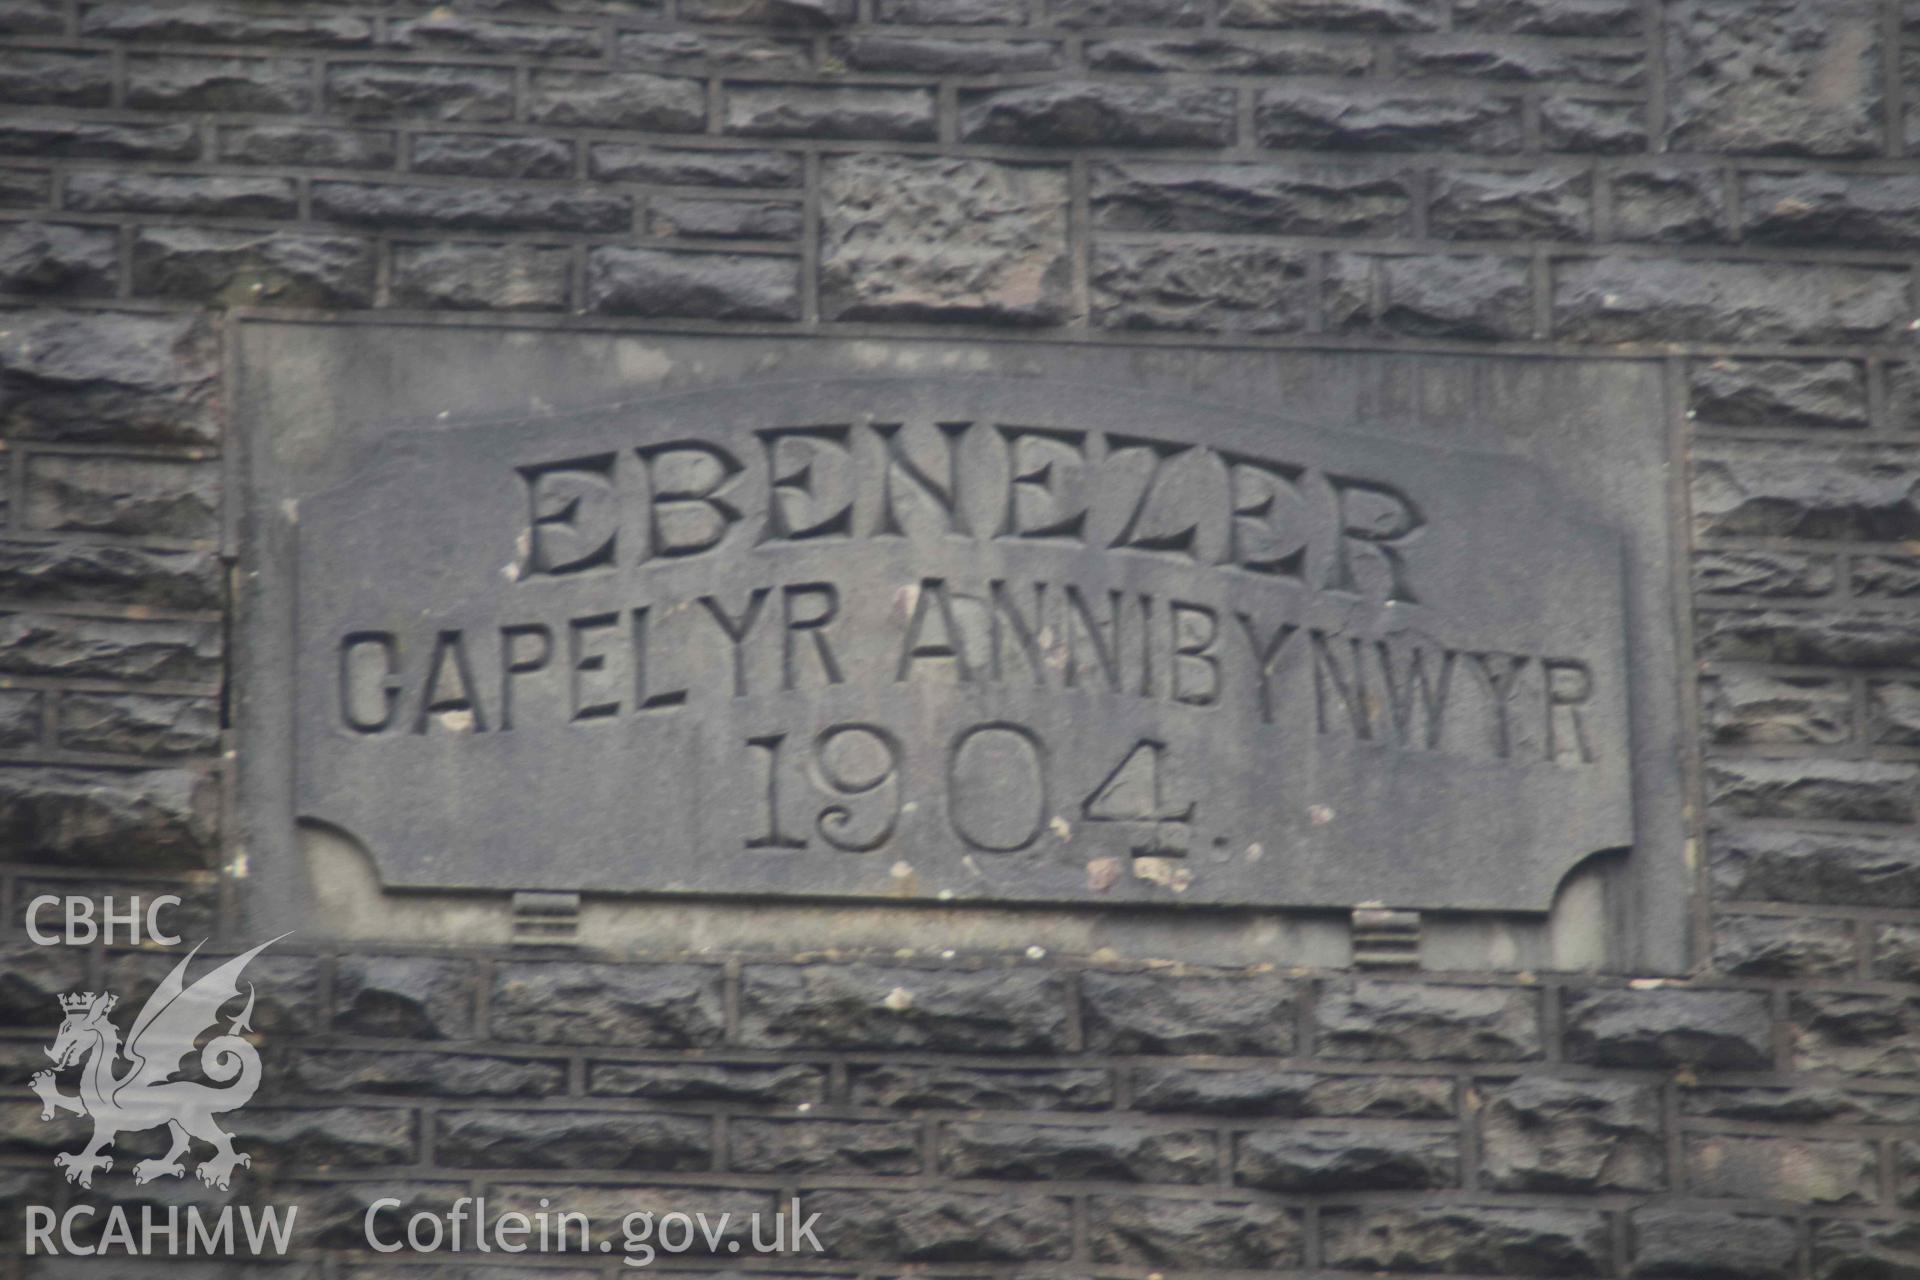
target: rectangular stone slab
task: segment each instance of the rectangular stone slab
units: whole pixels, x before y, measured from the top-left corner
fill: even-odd
[[[556,890],[1015,903],[1547,912],[1566,873],[1596,853],[1627,850],[1634,896],[1680,875],[1665,410],[1656,367],[1621,361],[680,336],[247,321],[238,340],[248,565],[261,571],[246,602],[243,806],[262,846],[290,848],[293,823],[315,823],[356,842],[390,890]],[[1643,927],[1659,917],[1652,894],[1631,905]]]

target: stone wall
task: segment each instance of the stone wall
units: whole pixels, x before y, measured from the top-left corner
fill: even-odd
[[[297,1275],[445,1277],[388,1264],[360,1247],[359,1213],[380,1194],[435,1208],[469,1192],[579,1206],[766,1209],[792,1194],[821,1214],[828,1256],[766,1267],[850,1277],[1212,1274],[1224,1270],[1858,1280],[1920,1276],[1920,441],[1919,171],[1920,5],[1898,0],[464,0],[458,3],[0,0],[0,533],[0,1241],[18,1241],[22,1205],[82,1198],[49,1165],[80,1126],[42,1123],[26,1087],[67,989],[149,990],[172,958],[126,948],[25,946],[22,906],[48,889],[180,894],[190,941],[232,919],[225,714],[229,566],[222,560],[223,318],[234,307],[473,315],[707,331],[976,334],[991,325],[1106,342],[1637,354],[1665,360],[1689,442],[1701,805],[1699,974],[1687,983],[1576,976],[1359,977],[1338,971],[1199,971],[1048,956],[704,955],[613,961],[501,951],[284,951],[257,962],[269,1084],[234,1125],[256,1162],[235,1197],[301,1204]],[[195,1183],[134,1189],[123,1166],[92,1197],[215,1200]],[[0,1278],[65,1274],[6,1248]],[[554,1276],[623,1274],[598,1256]]]

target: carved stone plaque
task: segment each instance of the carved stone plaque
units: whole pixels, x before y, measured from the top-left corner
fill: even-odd
[[[1257,394],[1257,382],[1118,375],[1111,355],[929,361],[925,346],[699,339],[579,338],[655,352],[656,365],[624,386],[611,365],[575,386],[560,365],[531,386],[485,372],[501,336],[473,333],[464,360],[499,401],[343,392],[340,430],[252,448],[280,496],[256,545],[292,578],[280,626],[289,816],[351,836],[390,888],[786,895],[1012,902],[1141,902],[1545,912],[1566,873],[1593,854],[1636,846],[1634,576],[1650,563],[1607,491],[1622,479],[1543,463],[1559,433],[1473,423],[1452,434],[1414,400],[1366,409],[1366,396]],[[1541,419],[1655,417],[1627,428],[1662,436],[1657,395],[1612,405],[1536,403]]]

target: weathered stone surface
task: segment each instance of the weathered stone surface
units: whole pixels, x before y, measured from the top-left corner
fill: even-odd
[[[1872,742],[1891,745],[1920,745],[1920,685],[1903,681],[1869,681],[1867,687],[1868,734]]]
[[[1680,1090],[1681,1114],[1767,1124],[1920,1124],[1920,1094],[1848,1090],[1827,1086],[1802,1086],[1783,1088],[1700,1087]]]
[[[87,618],[18,612],[0,614],[0,674],[114,680],[141,683],[161,681],[213,685],[222,677],[222,639],[218,623]]]
[[[1920,1273],[1920,1222],[1898,1221],[1889,1223],[1854,1220],[1818,1222],[1813,1229],[1813,1275],[1820,1280],[1910,1280]]]
[[[1302,1229],[1296,1214],[1270,1205],[1120,1196],[1098,1196],[1088,1199],[1088,1245],[1096,1261],[1134,1266],[1191,1269],[1197,1265],[1236,1269],[1279,1269],[1297,1265],[1302,1253]]]
[[[878,0],[874,12],[876,20],[883,23],[984,26],[989,25],[1017,25],[1026,21],[1029,7],[1026,0]]]
[[[761,24],[805,28],[829,27],[850,22],[855,15],[855,0],[687,0],[680,11],[680,17],[693,21]]]
[[[57,708],[56,743],[68,750],[158,757],[215,753],[220,747],[220,720],[218,703],[211,698],[123,693],[95,693],[70,691],[63,694]]]
[[[458,230],[617,232],[630,230],[632,218],[628,197],[592,188],[451,187],[388,183],[325,181],[313,184],[312,200],[315,217],[358,225],[380,226],[393,225]]]
[[[1874,976],[1884,980],[1920,984],[1920,925],[1882,923],[1872,926],[1872,969]],[[1911,1099],[1914,1120],[1920,1121],[1920,1097]]]
[[[1082,1026],[1088,1049],[1125,1054],[1269,1054],[1283,1057],[1293,1052],[1298,994],[1294,984],[1274,977],[1232,978],[1174,978],[1154,972],[1133,974],[1089,972],[1082,977]]]
[[[749,239],[798,240],[805,222],[801,206],[787,201],[661,197],[649,200],[647,214],[648,229],[654,236],[696,239]]]
[[[1057,1052],[1067,1049],[1069,990],[1059,973],[1036,970],[927,970],[814,964],[801,966],[750,966],[741,974],[741,1043],[763,1048],[920,1048],[962,1052]]]
[[[1282,1192],[1438,1189],[1458,1185],[1460,1170],[1457,1137],[1454,1133],[1399,1130],[1319,1130],[1297,1127],[1248,1133],[1238,1136],[1233,1166],[1235,1184]]]
[[[1323,1220],[1326,1265],[1344,1270],[1383,1272],[1469,1272],[1493,1275],[1556,1276],[1595,1276],[1611,1274],[1610,1238],[1605,1215],[1577,1210],[1443,1206],[1428,1208],[1372,1208],[1329,1212]]]
[[[1509,31],[1523,35],[1562,36],[1623,36],[1638,31],[1644,12],[1636,0],[1454,0],[1452,24],[1468,31]]]
[[[91,212],[122,212],[245,217],[292,218],[297,208],[294,183],[287,178],[208,175],[127,174],[110,171],[83,171],[68,174],[63,185],[63,208]]]
[[[1489,256],[1383,256],[1341,253],[1328,258],[1325,309],[1329,330],[1486,340],[1523,339],[1534,335],[1533,289],[1526,259]]]
[[[758,72],[805,72],[813,69],[812,45],[806,40],[775,38],[758,35],[726,35],[703,32],[624,31],[617,34],[620,60],[629,64],[678,71],[691,71],[704,68]]]
[[[200,147],[198,130],[194,124],[182,122],[159,124],[123,124],[84,120],[63,120],[29,117],[0,121],[0,154],[64,158],[150,160],[180,160],[196,158]]]
[[[1874,835],[1760,831],[1714,832],[1711,845],[1715,881],[1724,899],[1906,908],[1920,906],[1920,844],[1909,839]]]
[[[1705,787],[1709,808],[1728,815],[1749,818],[1897,822],[1913,820],[1916,812],[1914,790],[1920,771],[1911,765],[1849,760],[1722,760],[1710,762],[1706,770]]]
[[[1853,925],[1849,921],[1754,916],[1721,916],[1715,921],[1713,966],[1719,971],[1744,976],[1785,977],[1847,977],[1855,970],[1857,949]]]
[[[1702,1134],[1689,1137],[1685,1147],[1690,1187],[1702,1196],[1754,1198],[1806,1205],[1873,1203],[1877,1198],[1878,1158],[1874,1144],[1862,1141],[1831,1141],[1810,1139]]]
[[[1852,361],[1739,360],[1724,358],[1692,363],[1689,380],[1690,401],[1695,419],[1704,426],[1835,428],[1864,427],[1867,423],[1867,393],[1864,368]]]
[[[397,118],[476,122],[509,120],[514,110],[513,72],[506,68],[377,62],[329,64],[325,79],[326,100],[331,110],[359,119]]]
[[[1332,1058],[1493,1061],[1520,1061],[1541,1056],[1538,993],[1519,987],[1473,987],[1391,981],[1354,979],[1324,986],[1313,1012],[1318,1053]]]
[[[599,179],[632,181],[665,186],[760,187],[790,187],[799,185],[803,173],[800,156],[780,152],[741,150],[715,151],[679,150],[624,143],[596,143],[589,148],[589,165],[592,175]]]
[[[0,840],[13,860],[36,864],[142,869],[193,868],[208,865],[217,853],[218,783],[207,774],[181,769],[110,772],[44,767],[0,768]]]
[[[291,59],[188,57],[177,53],[161,56],[128,58],[126,105],[135,108],[183,111],[225,111],[277,114],[306,112],[312,104],[312,70],[308,61]]]
[[[392,1039],[431,1040],[468,1037],[473,1031],[472,967],[463,961],[401,956],[345,956],[337,962],[334,980],[333,1030],[353,1035]]]
[[[1725,179],[1717,168],[1648,167],[1616,171],[1611,178],[1613,237],[1630,241],[1682,243],[1717,241],[1727,238],[1729,214]]]
[[[1199,0],[1045,0],[1047,16],[1061,27],[1086,29],[1110,27],[1139,26],[1187,27],[1201,25],[1205,18],[1205,5]]]
[[[1285,88],[1259,90],[1254,123],[1260,143],[1270,147],[1389,151],[1462,150],[1501,153],[1517,149],[1522,141],[1518,100],[1495,97],[1428,94],[1388,89],[1382,90]]]
[[[1703,658],[1714,659],[1849,666],[1897,666],[1910,664],[1920,652],[1920,628],[1906,618],[1868,615],[1828,615],[1794,612],[1757,612],[1729,610],[1699,613],[1696,633],[1698,650]]]
[[[111,55],[99,52],[77,53],[22,49],[0,53],[0,103],[79,107],[103,107],[111,104],[113,71]]]
[[[536,69],[531,76],[527,113],[531,121],[548,125],[695,133],[704,130],[707,112],[705,87],[699,80],[635,72],[621,73],[570,72]]]
[[[1782,1280],[1791,1274],[1798,1249],[1798,1234],[1792,1222],[1784,1218],[1704,1212],[1651,1207],[1634,1210],[1630,1218],[1632,1274],[1638,1277],[1685,1277],[1691,1280]]]
[[[1276,248],[1197,244],[1145,245],[1096,245],[1090,266],[1093,320],[1101,328],[1261,333],[1300,332],[1308,326],[1312,308],[1309,256],[1299,251]]]
[[[1854,596],[1872,599],[1901,600],[1920,595],[1920,557],[1901,555],[1876,555],[1863,553],[1849,558],[1849,588]]]
[[[715,319],[797,319],[799,315],[799,263],[787,257],[684,253],[639,249],[600,248],[589,251],[586,274],[588,309],[601,313]]]
[[[718,1043],[723,1029],[719,969],[705,966],[685,965],[634,966],[534,962],[496,965],[490,1008],[493,1036],[503,1040],[634,1046],[697,1047]]]
[[[295,1090],[325,1094],[357,1094],[407,1096],[434,1095],[458,1097],[545,1097],[566,1092],[566,1064],[559,1060],[534,1060],[437,1052],[300,1049],[284,1058],[284,1085]]]
[[[55,1031],[62,1019],[58,996],[86,988],[88,969],[87,954],[79,948],[30,946],[22,932],[12,935],[17,940],[0,953],[0,1016],[10,1028],[35,1034]],[[6,771],[0,769],[0,785],[4,785]]]
[[[215,230],[186,227],[150,227],[139,230],[133,245],[133,283],[137,294],[187,298],[223,306],[278,305],[338,308],[364,307],[372,304],[376,258],[371,242],[345,237]]]
[[[921,1171],[920,1131],[917,1125],[887,1121],[852,1120],[736,1118],[728,1125],[729,1167],[738,1171],[767,1174],[846,1173],[905,1175]]]
[[[1646,110],[1639,103],[1548,95],[1540,102],[1540,132],[1543,145],[1549,150],[1577,154],[1620,154],[1644,152],[1650,148]]]
[[[1438,0],[1225,0],[1221,14],[1222,25],[1382,32],[1416,32],[1437,30],[1442,24],[1442,7]]]
[[[1429,213],[1430,226],[1437,235],[1465,239],[1585,239],[1592,235],[1591,180],[1585,172],[1539,169],[1523,172],[1483,171],[1443,172],[1436,177]]]
[[[1401,44],[1396,70],[1405,79],[1454,78],[1516,83],[1558,82],[1624,89],[1641,86],[1646,79],[1646,57],[1641,49],[1580,47],[1554,42],[1527,43],[1475,34],[1419,37]]]
[[[600,32],[588,27],[532,22],[516,22],[489,20],[437,9],[421,17],[400,19],[389,24],[386,43],[401,49],[446,50],[501,55],[531,55],[537,57],[596,58],[605,51]]]
[[[1233,96],[1227,89],[1069,81],[962,93],[959,126],[964,141],[1062,147],[1091,146],[1219,146],[1232,142],[1235,130]]]
[[[43,698],[39,692],[16,690],[0,690],[0,748],[16,749],[36,745],[42,737]]]
[[[138,0],[107,0],[101,3],[86,3],[80,9],[79,28],[82,35],[116,40],[192,44],[278,45],[341,48],[366,46],[372,42],[373,24],[369,17],[324,13],[305,14],[261,12],[243,4],[202,3],[192,0],[182,3],[143,3]]]
[[[0,434],[70,442],[205,443],[218,439],[218,419],[215,412],[216,354],[211,324],[199,316],[39,310],[9,313],[0,329]]]
[[[313,956],[287,953],[275,954],[276,947],[248,964],[245,978],[255,986],[255,1004],[251,1026],[267,1038],[318,1035],[325,1023],[321,983],[324,968]],[[141,1007],[179,963],[182,955],[166,950],[109,955],[104,978],[105,985],[121,997],[123,1006]],[[216,954],[201,952],[192,971],[197,977],[202,963],[230,958],[239,948],[230,944]]]
[[[1651,1191],[1666,1185],[1660,1101],[1656,1088],[1626,1082],[1527,1078],[1503,1085],[1481,1087],[1480,1160],[1483,1184],[1495,1190],[1552,1192]]]
[[[1789,1016],[1792,1032],[1791,1060],[1794,1069],[1866,1076],[1920,1077],[1920,998],[1870,994],[1814,991],[1796,993],[1790,1000]]]
[[[229,162],[358,169],[388,169],[394,165],[398,147],[391,132],[298,125],[261,124],[223,127],[218,131],[217,142],[220,158]]]
[[[1178,1066],[1145,1066],[1134,1069],[1132,1105],[1141,1110],[1230,1115],[1240,1114],[1285,1117],[1353,1117],[1391,1119],[1443,1119],[1454,1113],[1454,1087],[1446,1077],[1391,1075],[1345,1075],[1274,1071],[1268,1068],[1225,1069]]]
[[[934,94],[920,89],[863,88],[834,86],[738,87],[727,93],[724,116],[726,132],[739,136],[912,141],[932,139],[935,135]]]
[[[1095,227],[1123,231],[1214,231],[1244,234],[1363,235],[1407,234],[1411,227],[1412,188],[1409,175],[1356,166],[1239,165],[1108,160],[1090,167],[1090,203]]]
[[[1839,447],[1702,440],[1696,447],[1692,489],[1695,530],[1701,536],[1759,536],[1896,541],[1920,536],[1920,454],[1906,447]]]
[[[1904,248],[1920,245],[1920,177],[1901,175],[1863,175],[1822,173],[1752,174],[1745,179],[1742,204],[1743,231],[1753,240],[1790,246],[1825,243],[1850,247],[1877,246]]]
[[[980,1194],[939,1190],[911,1191],[836,1190],[810,1192],[802,1198],[802,1212],[821,1215],[816,1232],[828,1257],[915,1262],[963,1263],[1060,1259],[1069,1255],[1072,1237],[1069,1200],[1030,1193]]]
[[[112,229],[32,221],[0,225],[0,290],[16,293],[57,294],[74,297],[108,297],[118,288],[118,240]]]
[[[1804,343],[1893,340],[1911,320],[1903,276],[1881,269],[1861,267],[1603,258],[1556,264],[1553,309],[1557,335],[1586,342],[1701,341]]]
[[[1696,593],[1703,596],[1747,597],[1758,599],[1811,599],[1831,594],[1840,579],[1835,557],[1762,549],[1744,550],[1696,550],[1693,557],[1693,577]],[[1859,570],[1857,559],[1854,563],[1856,590]]]
[[[412,1164],[417,1150],[416,1124],[412,1113],[388,1108],[279,1109],[253,1106],[224,1118],[235,1141],[267,1170],[299,1167],[329,1169]]]
[[[1772,1064],[1772,1019],[1765,994],[1749,991],[1668,989],[1648,990],[1598,990],[1569,993],[1565,1015],[1564,1034],[1566,1056],[1573,1061],[1605,1066],[1729,1070],[1763,1070]]]
[[[565,140],[472,133],[420,133],[411,137],[411,168],[414,172],[488,178],[567,178],[574,173],[574,144]]]
[[[216,554],[207,550],[150,550],[122,543],[93,544],[46,538],[0,539],[0,593],[13,600],[40,603],[94,603],[139,604],[188,609],[218,608],[225,598],[224,570]]]
[[[66,7],[62,0],[7,0],[0,7],[0,33],[24,35],[60,35],[66,32]]]
[[[1064,63],[1061,47],[1053,42],[1026,40],[1012,41],[966,40],[929,36],[862,35],[833,41],[832,55],[853,70],[941,75],[984,75],[1055,70]]]
[[[1112,1074],[1105,1069],[1006,1069],[914,1064],[888,1064],[848,1068],[849,1101],[857,1106],[920,1110],[969,1110],[1078,1111],[1103,1110],[1113,1105]]]
[[[789,1107],[815,1105],[825,1101],[827,1080],[824,1068],[795,1064],[775,1065],[596,1061],[588,1067],[588,1091],[596,1095],[634,1098],[684,1106],[720,1103]]]
[[[477,310],[556,310],[566,307],[570,290],[571,252],[565,248],[507,244],[443,244],[396,245],[393,255],[392,295],[395,305],[436,309]]]
[[[956,320],[1045,325],[1063,319],[1068,304],[1067,187],[1064,171],[975,160],[874,155],[829,158],[822,169],[821,290],[823,312],[834,318],[873,320]]]
[[[1826,677],[1789,677],[1730,670],[1701,680],[1704,719],[1712,742],[1726,745],[1841,744],[1852,738],[1852,690],[1846,682]]]
[[[1671,149],[1760,154],[1847,156],[1872,154],[1878,149],[1881,70],[1878,9],[1854,0],[1763,0],[1758,4],[1715,0],[1679,0],[1667,7],[1665,56],[1668,81],[1668,141]]]
[[[1218,1170],[1217,1138],[1211,1131],[1115,1124],[1075,1125],[975,1121],[947,1123],[938,1139],[940,1168],[953,1177],[1048,1181],[1079,1180],[1197,1184],[1212,1180]]]
[[[1147,72],[1205,72],[1262,75],[1364,75],[1372,66],[1372,51],[1364,45],[1335,45],[1305,35],[1270,38],[1236,36],[1232,38],[1198,34],[1166,37],[1127,37],[1088,41],[1085,52],[1089,67],[1093,70]]]
[[[436,1160],[445,1167],[572,1169],[703,1170],[711,1167],[711,1123],[707,1119],[628,1112],[445,1110],[433,1117]]]
[[[49,204],[51,177],[50,173],[18,170],[0,170],[0,207],[11,209],[42,208]]]

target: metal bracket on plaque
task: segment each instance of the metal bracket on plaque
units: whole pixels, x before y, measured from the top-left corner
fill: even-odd
[[[512,921],[512,941],[517,945],[566,945],[575,941],[579,924],[580,894],[576,892],[522,891],[513,894],[511,903]]]
[[[1351,913],[1352,963],[1357,969],[1378,970],[1413,970],[1419,967],[1421,920],[1419,911],[1357,906]]]

